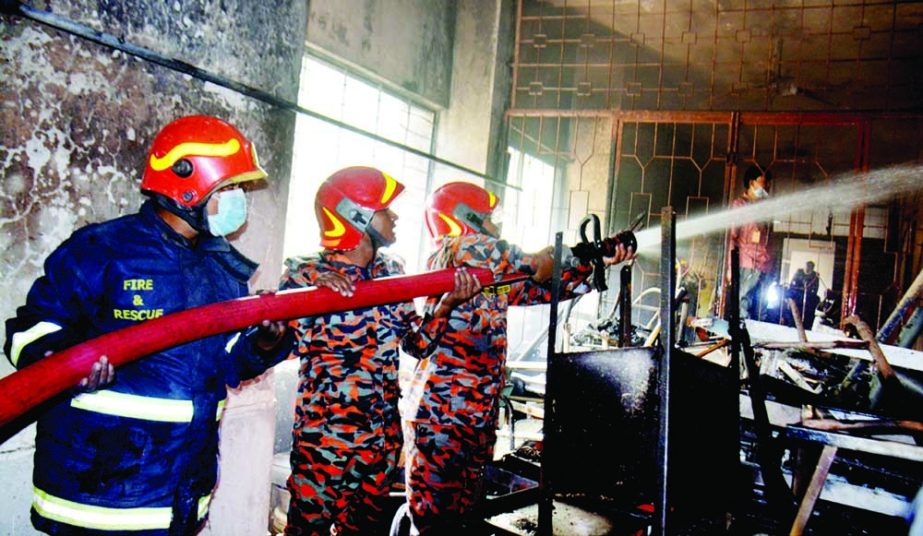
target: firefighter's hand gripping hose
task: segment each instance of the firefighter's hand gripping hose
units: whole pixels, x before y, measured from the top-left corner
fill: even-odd
[[[216,334],[235,331],[269,320],[283,320],[407,301],[416,297],[438,295],[453,290],[455,269],[446,269],[419,275],[400,276],[356,283],[356,292],[351,297],[343,297],[331,289],[313,287],[259,295],[202,306],[174,313],[112,332],[55,353],[0,380],[0,428],[43,402],[74,386],[90,372],[92,365],[104,354],[112,365],[117,367],[166,348]],[[485,286],[522,280],[523,276],[517,274],[495,281],[491,271],[484,269],[468,269]]]

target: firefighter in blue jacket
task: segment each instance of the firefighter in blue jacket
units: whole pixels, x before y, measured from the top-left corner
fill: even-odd
[[[32,519],[36,529],[52,534],[194,534],[205,519],[217,475],[218,428],[227,388],[257,375],[286,356],[294,345],[294,336],[283,322],[265,322],[238,333],[213,336],[173,347],[120,367],[117,376],[103,355],[73,394],[57,398],[39,418],[36,441]],[[240,184],[265,178],[252,143],[233,126],[212,116],[187,116],[166,125],[154,140],[140,188],[149,198],[137,213],[78,229],[46,259],[44,276],[36,280],[16,317],[7,321],[5,353],[16,368],[27,366],[50,353],[118,329],[185,309],[248,295],[248,282],[256,267],[224,238],[246,222],[246,195]]]

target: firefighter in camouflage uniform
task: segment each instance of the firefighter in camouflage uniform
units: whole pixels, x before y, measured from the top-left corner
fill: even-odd
[[[391,515],[385,511],[392,486],[401,476],[397,468],[402,441],[398,404],[399,345],[412,355],[424,355],[445,330],[448,309],[480,290],[478,281],[464,270],[456,271],[454,291],[441,297],[431,315],[420,319],[411,301],[300,319],[294,323],[300,342],[293,355],[301,360],[299,388],[295,411],[291,460],[292,474],[287,484],[291,496],[286,535],[381,534]],[[315,200],[315,211],[320,226],[323,251],[313,256],[288,258],[279,289],[323,286],[350,297],[355,290],[354,282],[404,274],[401,261],[380,249],[394,243],[397,215],[388,207],[405,187],[389,175],[370,167],[350,167],[334,173],[320,186]]]
[[[465,266],[490,269],[498,276],[519,272],[533,275],[529,280],[504,286],[489,287],[451,312],[446,331],[429,357],[418,362],[411,387],[403,406],[408,502],[415,533],[440,535],[465,533],[466,516],[471,514],[481,497],[483,468],[491,459],[496,436],[499,397],[503,384],[507,339],[507,307],[547,303],[551,300],[550,279],[553,263],[550,247],[532,255],[499,238],[499,228],[490,218],[500,200],[485,189],[468,183],[454,182],[445,185],[434,192],[426,208],[426,226],[438,245],[428,262],[429,270]],[[587,282],[593,268],[567,257],[562,275],[561,298],[568,299],[591,290]],[[603,258],[607,266],[627,259],[633,254],[620,245],[613,257]],[[429,302],[427,311],[436,304]]]

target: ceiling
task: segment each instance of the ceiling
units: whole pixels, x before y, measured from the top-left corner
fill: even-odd
[[[901,2],[862,0],[521,0],[517,21],[514,108],[562,108],[660,110],[743,110],[794,111],[815,110],[920,111],[923,103],[923,1]]]

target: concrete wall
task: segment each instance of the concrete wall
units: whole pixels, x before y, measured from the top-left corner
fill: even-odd
[[[510,95],[511,73],[509,66],[512,57],[514,4],[511,0],[461,0],[456,3],[457,13],[451,82],[450,105],[440,116],[436,139],[436,154],[443,158],[495,176],[501,175],[506,149],[503,114],[508,107]]]
[[[309,44],[333,56],[440,107],[449,106],[456,2],[449,0],[311,0],[307,34]]]
[[[495,176],[503,167],[506,142],[502,116],[509,104],[514,33],[515,1],[505,0],[312,0],[307,35],[308,46],[315,52],[351,67],[434,108],[439,112],[435,149],[437,156]],[[437,171],[451,173],[449,168]]]
[[[264,266],[252,282],[258,289],[275,287],[280,264],[294,117],[240,95],[24,19],[0,14],[0,235],[0,317],[9,318],[23,301],[33,280],[42,274],[42,261],[70,232],[83,225],[135,211],[143,199],[137,190],[149,142],[160,127],[176,117],[192,113],[213,114],[230,120],[255,141],[263,164],[271,176],[268,187],[255,193],[249,225],[236,241],[237,247]],[[133,43],[289,99],[296,98],[307,15],[307,3],[301,0],[156,2],[137,0],[34,2],[34,8],[52,7],[54,13]],[[272,430],[266,407],[274,404],[271,386],[258,383],[230,401],[223,428],[222,483],[213,506],[211,534],[265,534],[269,490],[268,477]],[[29,513],[34,426],[9,439],[9,428],[0,439],[0,471],[0,534],[32,534]],[[250,470],[245,483],[234,483],[230,476]],[[270,428],[255,435],[247,431],[263,426],[268,420]],[[3,358],[0,376],[12,371]],[[262,467],[258,476],[247,467]]]

